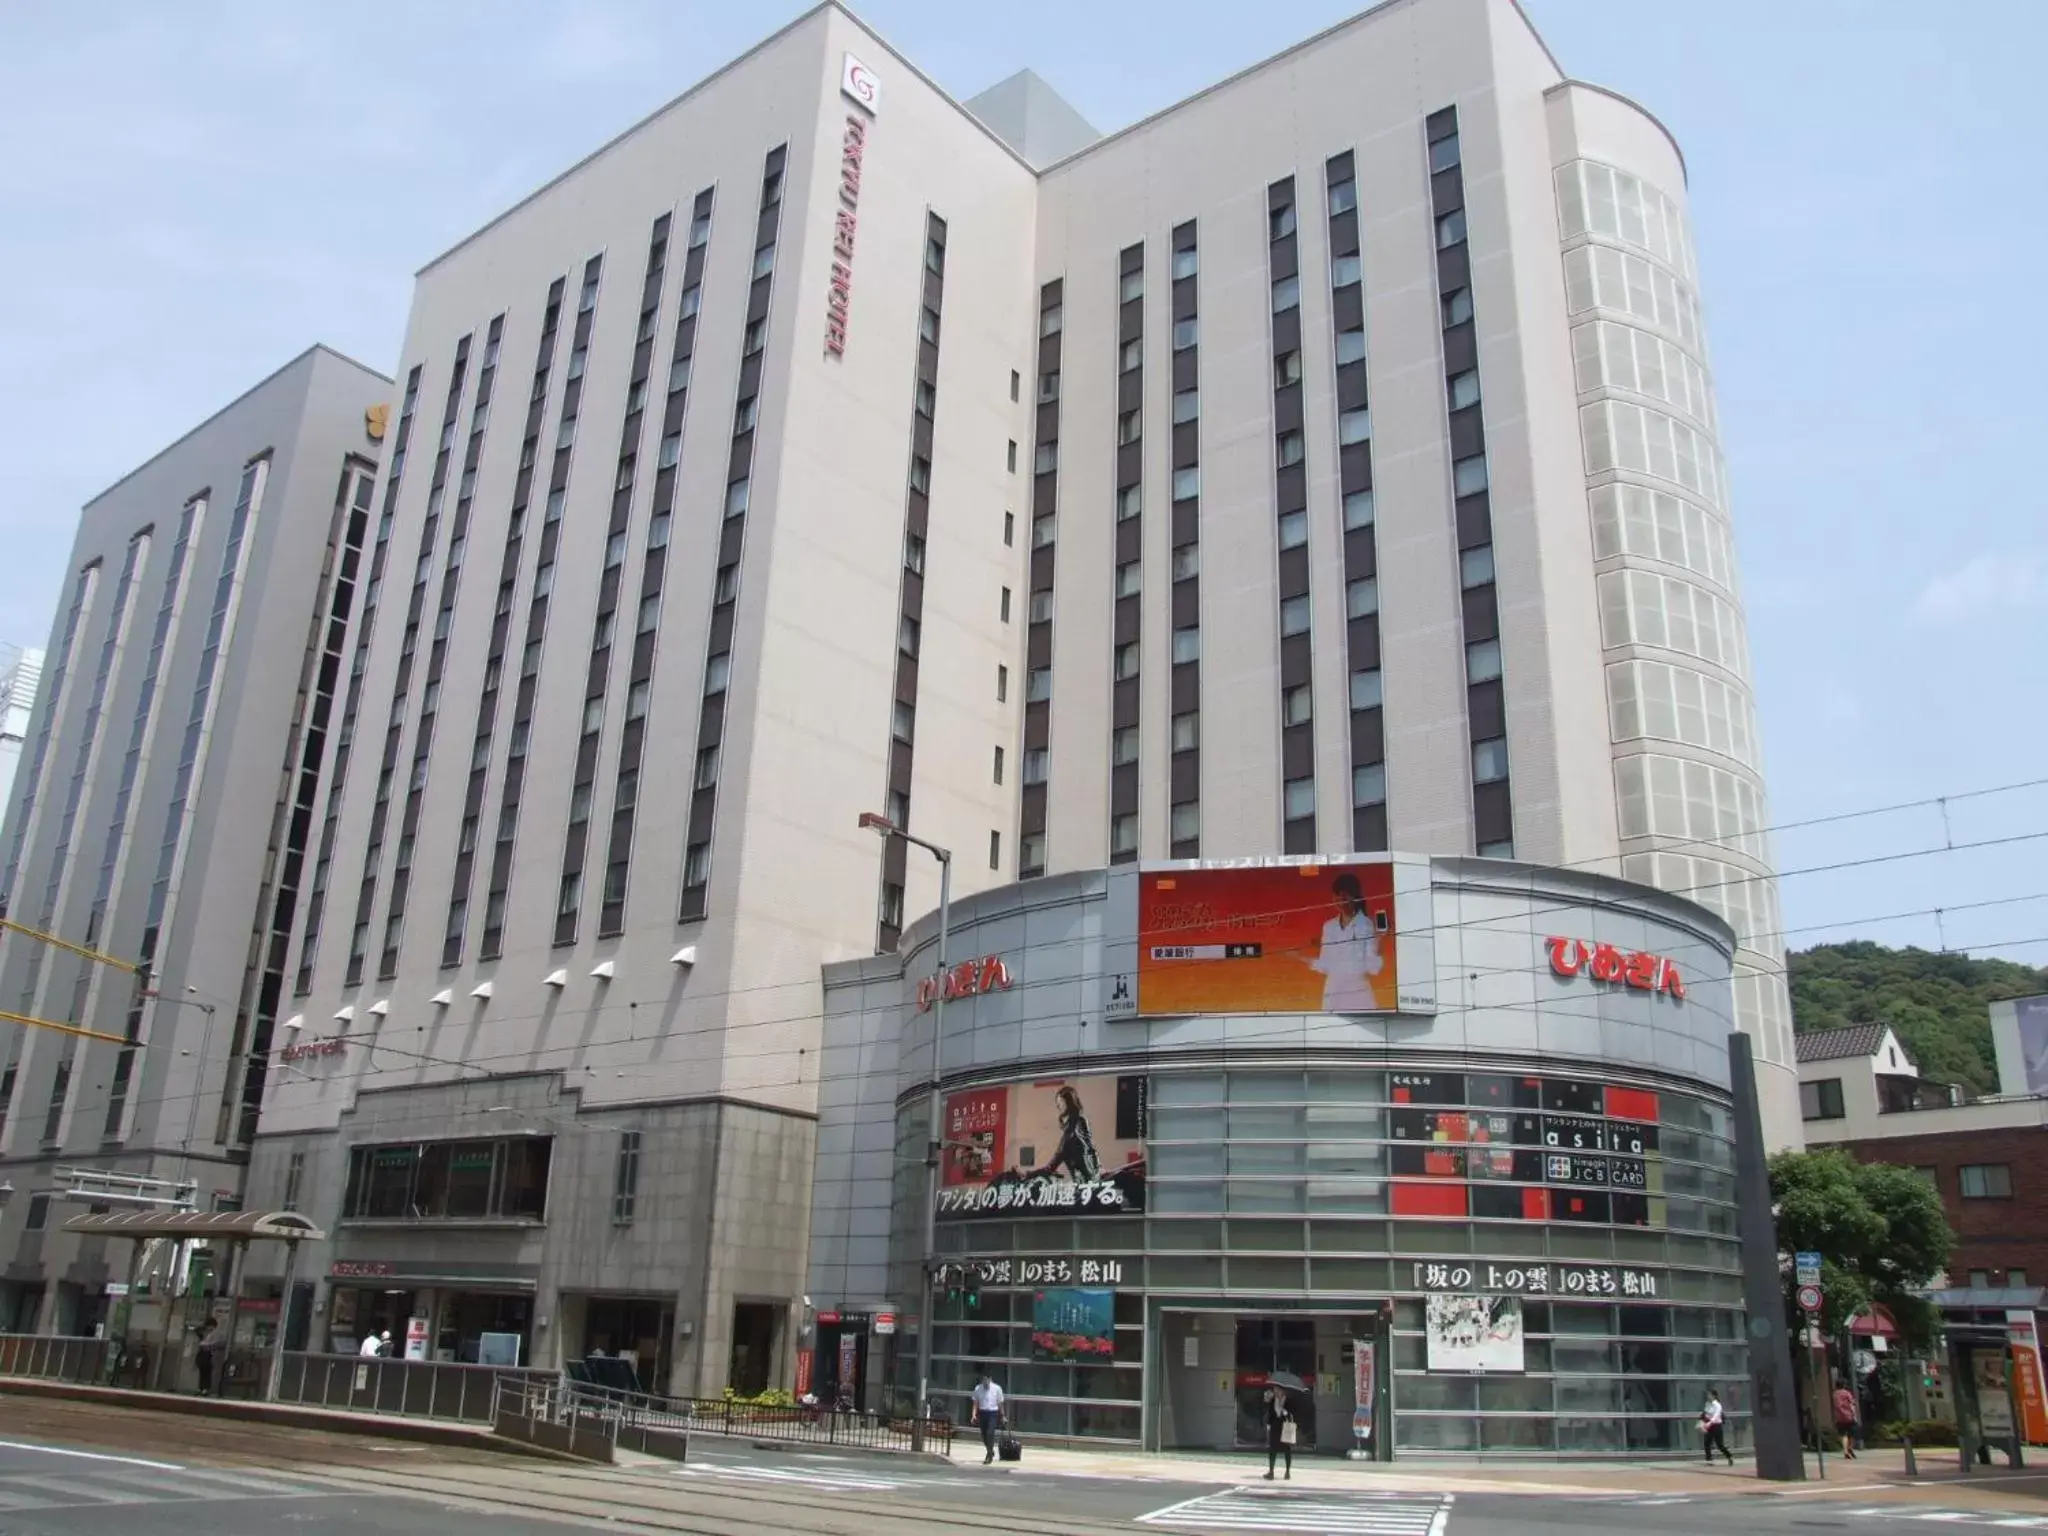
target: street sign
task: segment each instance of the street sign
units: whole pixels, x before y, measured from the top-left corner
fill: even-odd
[[[1795,1253],[1795,1283],[1802,1286],[1819,1285],[1820,1275],[1822,1259],[1818,1252],[1802,1251]]]
[[[1803,1284],[1798,1287],[1797,1297],[1800,1308],[1808,1313],[1818,1313],[1822,1305],[1822,1292],[1820,1286],[1813,1284]]]

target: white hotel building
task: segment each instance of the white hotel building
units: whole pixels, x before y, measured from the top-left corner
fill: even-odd
[[[292,1333],[320,1347],[425,1312],[436,1350],[471,1359],[483,1334],[514,1333],[541,1363],[626,1347],[680,1393],[787,1382],[802,1313],[827,963],[874,954],[938,902],[935,866],[856,826],[872,810],[953,851],[955,894],[1136,860],[1395,850],[1571,866],[1692,894],[1735,930],[1734,1018],[1755,1038],[1773,1139],[1797,1141],[1796,1095],[1748,665],[1679,148],[1649,112],[1565,73],[1512,0],[1393,0],[1136,124],[1099,136],[1029,75],[961,103],[836,4],[819,5],[420,271],[375,502],[397,514],[376,539],[371,605],[329,752],[309,894],[287,964],[291,1070],[271,1072],[247,1202],[299,1205],[331,1231]]]

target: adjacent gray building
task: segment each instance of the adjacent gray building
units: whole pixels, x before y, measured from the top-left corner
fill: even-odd
[[[63,1203],[58,1168],[76,1166],[196,1182],[201,1205],[237,1201],[269,1058],[285,936],[293,927],[331,704],[360,587],[375,460],[390,380],[325,348],[312,348],[99,495],[83,509],[47,654],[44,684],[0,836],[0,894],[9,918],[77,946],[60,949],[10,931],[0,942],[0,1008],[96,1033],[10,1027],[0,1057],[0,1169],[16,1191],[0,1215],[0,1330],[89,1332],[104,1308],[111,1266],[104,1239],[80,1240],[57,1229],[84,1208]]]
[[[0,654],[0,804],[5,804],[10,795],[40,686],[44,654],[42,650],[7,647]]]

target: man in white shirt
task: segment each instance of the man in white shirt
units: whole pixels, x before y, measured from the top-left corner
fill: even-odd
[[[382,1346],[378,1335],[374,1330],[365,1335],[359,1347],[359,1356],[366,1358],[372,1358],[379,1357],[382,1353]]]
[[[973,1398],[977,1420],[985,1449],[984,1466],[992,1463],[996,1456],[998,1430],[1000,1426],[1005,1395],[1002,1388],[993,1381],[985,1368],[973,1389]]]
[[[1308,964],[1325,977],[1322,1011],[1336,1013],[1372,1011],[1377,1008],[1372,982],[1385,965],[1372,918],[1363,905],[1361,885],[1355,875],[1340,874],[1331,885],[1337,911],[1323,926],[1318,953]]]

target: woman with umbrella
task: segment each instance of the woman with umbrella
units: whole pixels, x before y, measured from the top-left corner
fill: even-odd
[[[1284,1479],[1291,1480],[1292,1452],[1298,1437],[1298,1426],[1288,1398],[1289,1389],[1302,1390],[1300,1379],[1289,1373],[1276,1372],[1269,1375],[1264,1400],[1265,1420],[1267,1431],[1268,1467],[1264,1480],[1273,1480],[1276,1460],[1284,1457]]]

